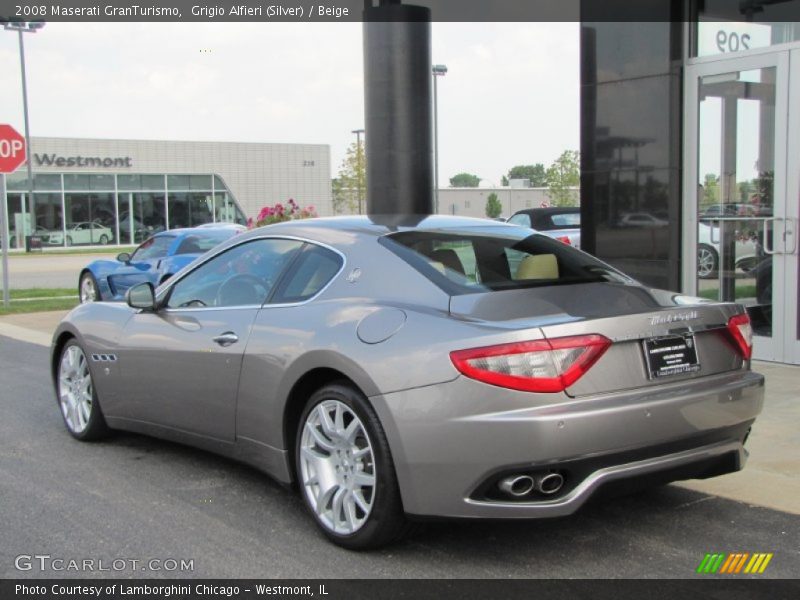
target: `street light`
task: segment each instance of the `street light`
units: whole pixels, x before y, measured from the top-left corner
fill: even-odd
[[[439,164],[438,157],[438,98],[437,81],[438,77],[444,76],[448,70],[444,64],[432,65],[434,98],[434,182],[435,202],[434,213],[438,215],[439,209],[439,185],[438,168]]]
[[[45,23],[40,21],[31,22],[19,21],[7,21],[3,23],[4,30],[18,31],[23,101],[24,125],[27,153],[27,172],[31,219],[34,230],[35,226],[34,188],[32,172],[31,149],[28,109],[26,75],[23,33],[35,33],[40,29],[44,27]],[[16,235],[18,248],[20,239],[25,237],[27,233],[27,224],[25,219],[26,205],[24,197],[21,202],[22,224],[22,236]],[[2,202],[7,202],[4,197]]]
[[[363,171],[363,167],[362,163],[363,159],[363,155],[361,143],[361,136],[366,133],[364,129],[358,129],[350,132],[357,135],[357,157],[356,155],[357,162],[356,169],[357,167],[356,179],[358,198],[358,210],[359,214],[362,214],[362,187],[361,176]]]

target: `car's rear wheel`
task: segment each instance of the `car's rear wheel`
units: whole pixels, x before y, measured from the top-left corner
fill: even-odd
[[[714,248],[705,244],[698,244],[698,254],[697,273],[699,278],[708,278],[712,277],[717,273],[718,267],[718,254]]]
[[[109,241],[108,235],[102,234],[99,239],[100,246],[101,245],[107,245]]]
[[[296,471],[304,502],[318,525],[329,539],[346,548],[355,549],[376,548],[398,539],[405,531],[407,526],[388,442],[377,415],[361,393],[349,385],[331,384],[320,389],[311,396],[300,418],[295,447]]]
[[[70,434],[77,439],[84,441],[97,439],[107,434],[108,429],[97,398],[87,356],[76,340],[72,339],[65,344],[59,359],[57,375],[57,397],[65,424]]]
[[[81,304],[99,301],[101,298],[96,280],[92,273],[87,271],[80,277],[79,284],[79,298]]]

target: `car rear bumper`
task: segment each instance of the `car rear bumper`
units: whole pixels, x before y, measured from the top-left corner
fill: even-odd
[[[763,408],[764,378],[758,374],[743,370],[725,374],[681,381],[650,388],[572,399],[562,396],[518,392],[494,387],[462,377],[450,382],[371,398],[389,438],[406,512],[423,516],[498,518],[529,518],[562,516],[572,513],[606,484],[632,482],[641,478],[665,481],[718,475],[743,468],[747,453],[742,447],[751,423]],[[506,474],[547,472],[555,470],[565,473],[565,486],[553,497],[537,495],[518,500],[498,493],[497,481]]]

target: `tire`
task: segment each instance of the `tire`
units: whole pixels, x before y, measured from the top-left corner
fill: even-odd
[[[109,431],[99,403],[88,360],[82,348],[75,339],[71,339],[64,346],[60,354],[56,374],[56,397],[68,432],[75,438],[82,441],[90,441],[99,439],[107,435]]]
[[[72,240],[71,236],[67,236],[66,240],[67,246],[72,246],[73,244],[73,238]]]
[[[97,281],[91,272],[87,271],[80,276],[78,290],[80,303],[83,304],[102,300],[101,294],[98,287]]]
[[[109,242],[109,237],[104,234],[102,234],[99,239],[99,244],[102,245],[107,245]]]
[[[697,273],[699,278],[703,279],[712,278],[717,274],[719,263],[719,256],[716,250],[712,247],[706,244],[698,244],[697,265]]]
[[[299,421],[295,447],[295,467],[301,495],[308,511],[322,532],[337,545],[354,550],[374,549],[396,541],[408,531],[408,523],[404,514],[397,480],[387,439],[378,417],[361,392],[346,383],[334,383],[317,390],[309,399]],[[321,489],[318,476],[323,468],[326,474],[325,480],[335,482],[325,490]],[[351,436],[346,437],[342,434],[352,429]]]

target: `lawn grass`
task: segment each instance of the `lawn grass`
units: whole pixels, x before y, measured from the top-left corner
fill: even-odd
[[[756,285],[742,285],[740,286],[736,286],[736,298],[756,298]],[[698,294],[700,297],[713,300],[717,300],[719,296],[719,288],[710,288],[700,291]]]
[[[69,310],[78,305],[78,296],[71,298],[49,298],[37,299],[29,301],[12,301],[7,309],[4,305],[0,299],[0,316],[14,314],[40,312],[62,310]]]
[[[56,298],[64,296],[77,297],[77,287],[72,288],[40,288],[10,289],[10,299],[13,301],[23,299],[47,299]]]
[[[0,290],[0,316],[4,315],[61,310],[69,310],[78,304],[77,288],[29,288],[25,289],[9,289],[10,304],[8,308],[3,305],[2,298],[2,290]]]

